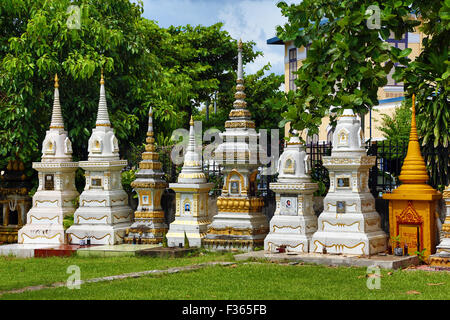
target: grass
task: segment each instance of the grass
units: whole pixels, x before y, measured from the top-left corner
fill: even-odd
[[[0,299],[174,299],[203,300],[226,299],[354,299],[450,299],[449,273],[443,272],[409,271],[405,270],[394,271],[382,270],[381,290],[369,290],[366,285],[366,268],[344,267],[333,267],[310,265],[283,265],[271,263],[247,264],[238,263],[230,267],[219,266],[209,267],[196,271],[106,282],[83,284],[79,290],[70,290],[65,287],[18,294],[2,295]],[[194,263],[195,258],[171,260],[167,259],[150,259],[153,268],[167,266],[176,261]],[[99,260],[106,263],[102,266],[107,269],[108,258],[99,258],[98,260],[92,259],[92,264],[100,268]],[[149,268],[141,258],[136,258],[141,267]],[[213,258],[213,256],[205,255],[202,260]],[[217,255],[221,259],[226,259],[230,256]],[[122,263],[126,265],[132,261],[128,260]],[[96,271],[106,273],[106,269]],[[61,274],[64,279],[67,275]],[[56,262],[52,259],[47,261]]]
[[[78,256],[63,258],[58,257],[40,258],[26,258],[0,257],[0,291],[8,290],[43,284],[47,285],[55,282],[66,281],[69,276],[67,272],[67,268],[72,265],[77,265],[81,271],[81,279],[86,279],[105,276],[156,269],[166,269],[171,267],[188,265],[211,261],[233,261],[232,253],[212,253],[200,252],[202,253],[180,258],[163,258],[141,257],[76,257]]]

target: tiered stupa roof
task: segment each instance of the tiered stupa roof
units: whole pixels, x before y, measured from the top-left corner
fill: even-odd
[[[88,161],[101,161],[118,160],[120,159],[118,141],[114,134],[109,118],[107,105],[105,91],[105,82],[102,70],[100,84],[100,95],[97,115],[96,126],[93,130],[90,138],[88,148],[89,154]]]
[[[150,106],[149,112],[147,137],[146,140],[145,151],[142,155],[142,160],[139,164],[139,170],[136,174],[136,180],[132,182],[131,187],[150,188],[159,187],[163,188],[168,185],[164,179],[164,173],[162,170],[162,164],[159,160],[159,155],[156,151],[153,127],[153,110]]]
[[[220,144],[214,152],[216,161],[220,164],[233,164],[233,163],[258,165],[258,140],[259,136],[255,130],[255,123],[251,118],[251,113],[246,108],[244,79],[243,74],[242,43],[241,39],[238,44],[238,60],[237,83],[236,87],[235,100],[233,104],[233,108],[230,112],[229,116],[229,120],[225,122],[225,132],[220,135],[224,138],[224,143]]]
[[[439,197],[442,195],[437,191],[426,183],[429,179],[424,159],[421,154],[416,125],[415,106],[415,95],[412,96],[412,111],[411,128],[407,154],[404,160],[399,178],[402,184],[390,194],[385,194],[383,198],[389,198],[398,196],[407,198],[413,195]]]
[[[54,98],[51,121],[49,130],[46,131],[46,136],[43,142],[42,149],[42,162],[72,162],[72,143],[68,137],[68,133],[64,130],[64,123],[61,110],[61,106],[59,96],[59,80],[57,75],[55,75],[54,82]]]
[[[202,157],[198,152],[194,132],[194,122],[191,115],[190,124],[189,141],[186,153],[184,159],[184,164],[181,172],[178,177],[178,183],[206,183],[206,177],[202,169]]]

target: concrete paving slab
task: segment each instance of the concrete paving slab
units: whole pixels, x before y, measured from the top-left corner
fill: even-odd
[[[379,256],[381,255],[368,256],[342,255],[327,254],[309,253],[276,253],[265,251],[255,251],[247,253],[239,254],[234,256],[237,261],[243,261],[254,258],[257,259],[263,259],[271,261],[278,261],[301,262],[333,266],[349,266],[362,267],[377,266],[384,269],[398,269],[407,267],[411,265],[419,265],[419,260],[417,256],[404,256],[400,257],[391,255]]]
[[[7,245],[0,245],[0,255],[3,256],[13,256],[21,258],[31,258],[35,256],[35,250],[41,249],[45,249],[54,248],[58,247],[60,245],[40,244],[9,244]]]
[[[121,245],[116,245],[94,246],[86,248],[82,248],[77,251],[77,256],[91,257],[95,256],[96,257],[100,257],[135,256],[137,252],[143,250],[157,247],[160,245],[148,244],[119,244]]]

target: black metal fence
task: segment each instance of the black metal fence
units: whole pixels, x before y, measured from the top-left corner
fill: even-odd
[[[402,165],[407,152],[408,142],[393,143],[388,141],[373,141],[366,146],[368,156],[376,156],[376,164],[370,171],[369,182],[369,187],[374,197],[379,198],[382,193],[390,192],[399,186],[400,182],[398,178],[400,174]],[[312,169],[311,175],[314,181],[319,182],[319,190],[318,195],[325,195],[329,187],[329,180],[328,171],[323,165],[322,156],[330,156],[332,148],[331,142],[311,142],[306,145],[306,151],[309,157],[309,162]],[[441,188],[449,183],[448,164],[448,160],[449,148],[439,149],[422,148],[422,154],[426,162],[430,178],[429,184],[435,188]],[[176,182],[177,177],[181,169],[182,165],[175,165],[170,158],[171,154],[172,146],[158,148],[160,155],[160,160],[163,164],[163,168],[168,182]],[[204,161],[204,171],[207,175],[209,182],[215,183],[212,194],[219,195],[223,185],[223,175],[221,166],[213,161]],[[259,195],[263,196],[268,202],[274,200],[274,194],[269,187],[270,182],[276,181],[277,174],[266,175],[261,172],[258,176],[258,185]],[[280,140],[280,146],[279,153],[282,154],[284,147],[284,140]],[[437,169],[434,162],[438,157],[442,160],[439,161],[441,167]],[[261,166],[261,170],[270,165]]]

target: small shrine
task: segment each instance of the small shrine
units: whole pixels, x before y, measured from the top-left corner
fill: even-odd
[[[404,160],[399,178],[402,184],[391,193],[383,194],[383,198],[389,200],[389,216],[390,234],[391,238],[400,237],[400,245],[403,249],[405,243],[408,246],[408,255],[413,255],[420,251],[426,259],[435,252],[436,246],[436,237],[437,229],[435,215],[437,207],[437,200],[441,199],[442,194],[425,183],[429,180],[429,178],[424,159],[421,154],[416,125],[415,106],[415,97],[413,94],[411,128],[407,154]]]
[[[176,192],[176,206],[175,221],[171,223],[166,238],[170,247],[184,245],[185,236],[187,237],[190,247],[200,247],[202,243],[202,239],[206,235],[207,227],[210,223],[208,216],[208,198],[209,192],[215,184],[207,182],[206,177],[202,169],[202,157],[197,147],[194,132],[194,123],[191,116],[190,124],[189,141],[182,170],[178,177],[177,183],[172,183],[168,186]]]
[[[361,255],[372,255],[386,250],[387,236],[380,228],[380,217],[375,208],[375,200],[368,188],[369,169],[375,165],[375,157],[366,154],[360,121],[351,109],[345,109],[342,115],[338,119],[333,138],[333,146],[331,156],[323,157],[323,165],[329,170],[330,184],[329,190],[324,200],[324,210],[318,218],[318,231],[313,235],[310,246],[310,252],[327,253],[337,253]]]
[[[135,189],[138,194],[138,207],[135,213],[135,221],[127,231],[125,239],[125,243],[131,243],[154,244],[161,243],[164,235],[168,229],[167,225],[164,220],[164,212],[161,206],[161,198],[164,191],[167,186],[162,169],[162,164],[159,160],[159,155],[154,144],[154,136],[152,114],[152,108],[150,107],[145,151],[142,155],[142,160],[139,164],[139,169],[136,174],[136,180],[130,184]]]
[[[257,196],[257,179],[259,163],[258,150],[258,135],[255,129],[255,123],[251,119],[251,113],[246,108],[242,60],[242,41],[238,43],[238,69],[236,91],[233,107],[225,124],[225,132],[221,134],[224,142],[217,147],[214,152],[215,161],[223,167],[224,183],[221,195],[217,200],[218,213],[214,217],[212,222],[203,241],[204,245],[213,250],[219,250],[236,248],[249,251],[256,247],[263,246],[265,237],[269,231],[267,218],[262,212],[264,201],[262,197]]]
[[[75,172],[78,167],[78,162],[72,162],[72,144],[64,128],[64,124],[59,97],[59,84],[57,74],[55,80],[54,99],[50,129],[46,131],[46,135],[42,147],[42,161],[33,163],[33,168],[38,171],[39,186],[33,197],[33,205],[27,216],[27,223],[19,232],[18,243],[38,243],[61,244],[66,242],[63,224],[63,220],[65,216],[73,214],[75,210],[75,206],[73,202],[79,194],[75,186]]]
[[[127,160],[120,160],[118,141],[110,124],[106,100],[103,72],[100,83],[100,95],[96,125],[88,142],[88,161],[79,161],[79,166],[85,170],[86,185],[79,199],[79,207],[74,214],[74,223],[67,231],[69,243],[74,244],[80,244],[80,241],[93,244],[106,244],[110,245],[122,243],[127,229],[131,224],[133,211],[128,205],[128,195],[123,189],[121,181],[121,171],[127,164]]]
[[[23,162],[17,159],[15,160],[10,160],[5,170],[0,174],[0,208],[2,209],[0,212],[0,244],[5,243],[17,243],[18,239],[18,232],[26,222],[26,214],[31,205],[31,199],[28,194],[30,190],[31,186],[29,178],[25,174],[25,168]]]
[[[446,211],[446,215],[444,223],[442,227],[442,232],[441,240],[436,249],[436,254],[430,256],[430,261],[429,261],[432,266],[446,267],[450,267],[450,185],[448,185],[444,191],[443,196],[445,201]]]
[[[272,252],[277,251],[278,248],[283,247],[288,251],[300,252],[307,253],[312,235],[317,229],[317,218],[314,213],[313,206],[313,194],[318,188],[317,183],[313,183],[309,174],[309,168],[308,158],[303,145],[297,136],[292,136],[280,158],[278,164],[278,172],[279,174],[277,182],[270,183],[270,189],[276,193],[276,210],[273,217],[270,222],[270,232],[264,240],[264,249]]]

